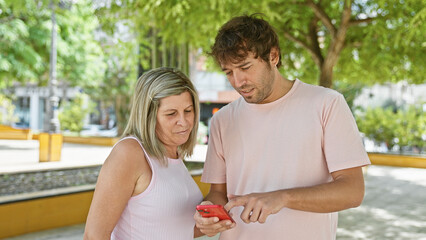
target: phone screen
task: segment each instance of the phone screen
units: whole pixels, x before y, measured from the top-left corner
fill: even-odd
[[[232,218],[228,213],[223,207],[222,205],[197,205],[196,209],[200,214],[201,216],[206,217],[218,217],[220,221],[221,220],[231,220],[233,223],[234,221]]]

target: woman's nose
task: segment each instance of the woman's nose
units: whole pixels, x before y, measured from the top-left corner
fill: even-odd
[[[188,122],[187,121],[184,114],[182,113],[181,115],[180,113],[177,121],[177,124],[182,126],[186,126]]]

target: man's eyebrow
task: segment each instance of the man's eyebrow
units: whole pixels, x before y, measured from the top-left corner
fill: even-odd
[[[243,62],[245,63],[240,63],[242,64],[235,66],[238,68],[244,67],[245,66],[251,63],[249,62]],[[222,71],[224,71],[228,70],[225,66],[224,68],[223,66]]]
[[[236,66],[239,68],[243,67],[249,64],[251,63],[249,62],[245,62],[239,65]]]

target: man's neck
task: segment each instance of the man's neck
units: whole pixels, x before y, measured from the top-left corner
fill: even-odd
[[[273,96],[274,101],[286,95],[291,89],[294,83],[294,81],[289,80],[285,78],[278,72],[277,75],[277,80],[275,81],[274,88],[274,94],[273,92],[274,98]]]

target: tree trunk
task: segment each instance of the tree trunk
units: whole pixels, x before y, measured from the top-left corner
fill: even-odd
[[[184,52],[183,49],[183,44],[179,44],[178,49],[177,64],[177,68],[182,71],[182,65],[183,67],[182,61],[183,57],[182,56]]]
[[[306,0],[303,4],[304,4],[310,7],[315,15],[309,23],[309,32],[305,36],[300,37],[291,33],[291,28],[284,28],[284,36],[304,48],[309,52],[320,71],[319,81],[319,85],[329,88],[332,87],[333,69],[336,64],[340,54],[344,46],[347,31],[350,25],[352,0],[344,0],[343,5],[343,9],[339,28],[336,27],[332,19],[327,14],[321,5],[321,1]],[[323,24],[330,36],[330,45],[326,55],[324,57],[320,46],[318,21]]]
[[[121,136],[124,131],[125,128],[128,120],[129,110],[129,96],[120,95],[116,97],[114,105],[116,114],[117,128],[117,136]]]
[[[157,56],[158,52],[157,49],[158,45],[157,40],[157,30],[155,27],[152,29],[151,44],[151,68],[153,69],[158,67],[158,63]]]
[[[330,88],[332,85],[333,70],[334,66],[328,63],[330,62],[327,61],[326,60],[320,69],[319,84],[319,85],[328,88]]]
[[[167,50],[167,45],[163,37],[162,42],[162,66],[164,67],[168,67]]]
[[[183,65],[182,70],[188,77],[189,73],[189,47],[187,43],[184,43],[183,46],[183,52],[184,50],[182,58]]]
[[[174,41],[170,42],[169,48],[170,52],[170,67],[175,67],[177,66],[176,61],[176,51],[174,42],[172,42]]]

